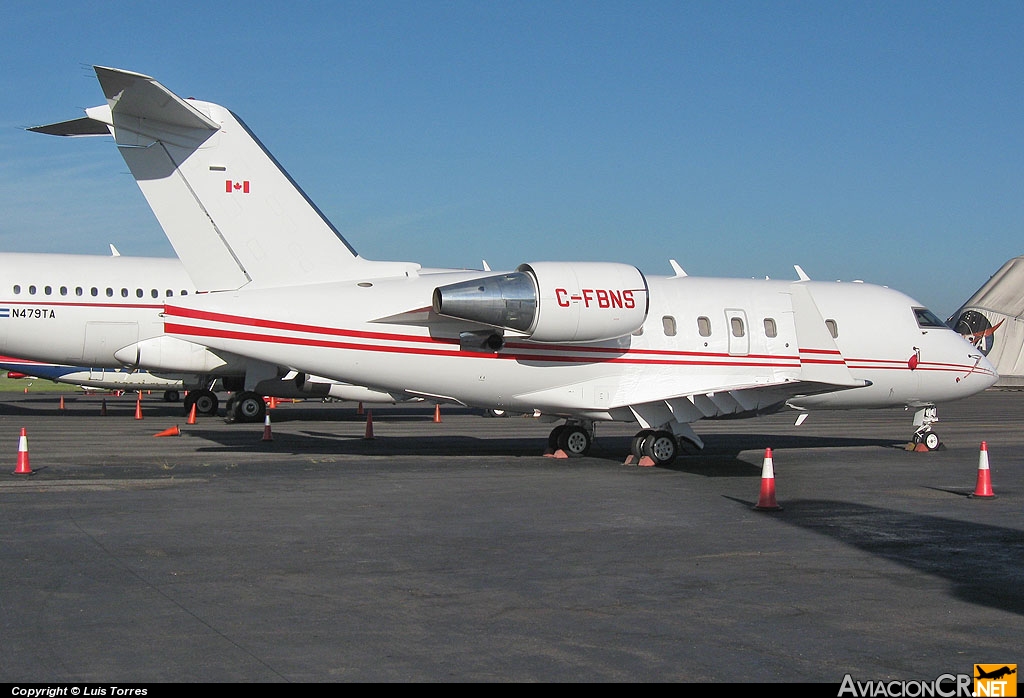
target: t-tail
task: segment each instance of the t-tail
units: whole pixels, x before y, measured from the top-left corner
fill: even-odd
[[[323,282],[335,280],[412,274],[419,268],[415,264],[370,262],[361,258],[283,169],[237,116],[224,107],[208,102],[180,98],[150,76],[98,66],[95,70],[108,104],[87,109],[85,118],[32,128],[36,132],[66,136],[111,135],[170,242],[200,291],[210,291]]]

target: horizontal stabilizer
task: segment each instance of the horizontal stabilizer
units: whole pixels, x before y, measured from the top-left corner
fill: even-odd
[[[28,131],[50,135],[70,137],[93,136],[107,136],[111,135],[108,125],[100,121],[87,117],[29,128]]]

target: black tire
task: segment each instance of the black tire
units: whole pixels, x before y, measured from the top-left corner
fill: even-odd
[[[201,390],[190,394],[190,398],[195,405],[197,413],[201,415],[210,416],[216,415],[218,407],[218,398],[212,391],[206,390]]]
[[[497,418],[502,418],[508,416],[506,410],[494,409],[487,409],[484,414],[486,417]]]
[[[178,402],[180,399],[180,395],[179,391],[175,390],[168,390],[164,392],[163,397],[164,401],[169,402]]]
[[[655,432],[653,430],[645,429],[637,433],[631,440],[631,454],[638,459],[645,455],[643,449],[643,442]]]
[[[558,436],[558,447],[571,457],[581,457],[587,455],[590,449],[592,440],[589,433],[584,428],[574,425],[566,425]]]
[[[657,465],[662,466],[670,465],[677,457],[679,453],[679,445],[677,440],[673,434],[668,431],[660,430],[652,433],[643,441],[642,448],[644,454],[654,460]]]
[[[262,421],[266,414],[266,404],[262,396],[254,392],[249,391],[245,391],[235,396],[232,408],[232,413],[236,421],[242,423],[250,423]]]
[[[923,436],[922,443],[931,451],[937,450],[941,446],[941,442],[937,434],[933,432],[928,432]]]
[[[561,433],[565,430],[566,426],[565,425],[561,425],[554,428],[550,433],[548,439],[548,446],[552,451],[559,448],[559,440]]]

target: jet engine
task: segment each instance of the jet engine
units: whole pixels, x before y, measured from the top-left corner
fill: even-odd
[[[648,312],[648,287],[645,277],[637,268],[625,264],[580,262],[574,263],[540,262],[520,265],[515,272],[480,278],[436,288],[433,294],[433,310],[441,315],[515,331],[537,342],[554,343],[580,343],[615,339],[629,334],[642,327]]]

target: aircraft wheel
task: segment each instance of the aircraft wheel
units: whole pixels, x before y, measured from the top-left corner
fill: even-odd
[[[587,430],[579,426],[573,425],[566,425],[558,436],[558,447],[568,455],[574,457],[585,456],[589,452],[591,445],[591,438]]]
[[[559,440],[560,436],[565,429],[567,425],[559,425],[550,432],[548,439],[548,447],[553,451],[559,448]]]
[[[202,390],[193,392],[189,397],[195,405],[197,413],[202,415],[209,416],[216,415],[218,406],[218,398],[212,391],[206,390]]]
[[[163,397],[164,401],[169,402],[178,402],[180,399],[180,395],[179,391],[173,390],[168,390],[164,392]]]
[[[937,434],[933,432],[928,432],[923,436],[922,443],[931,451],[937,450],[941,444],[941,442]]]
[[[505,410],[495,409],[489,409],[485,410],[484,414],[486,417],[499,418],[507,416],[507,412]]]
[[[637,433],[631,440],[631,455],[638,459],[644,455],[643,446],[645,440],[655,432],[653,430],[645,429]]]
[[[675,437],[671,432],[660,430],[654,432],[643,441],[642,445],[642,449],[645,455],[653,459],[658,466],[666,466],[674,462],[679,452],[679,446]]]
[[[233,405],[233,415],[236,421],[244,423],[250,423],[260,421],[265,417],[266,411],[266,404],[261,395],[254,392],[248,391],[244,391],[235,397]]]

